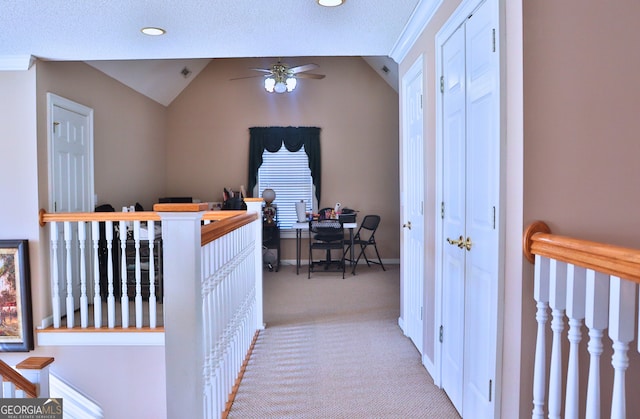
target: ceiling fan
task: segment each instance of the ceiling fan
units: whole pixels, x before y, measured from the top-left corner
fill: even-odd
[[[236,80],[250,78],[261,77],[265,78],[264,86],[267,91],[279,93],[290,92],[296,88],[298,78],[323,79],[325,75],[309,73],[306,72],[319,68],[317,64],[311,63],[293,67],[279,61],[268,68],[251,68],[251,70],[257,71],[265,74],[234,78],[230,80]]]

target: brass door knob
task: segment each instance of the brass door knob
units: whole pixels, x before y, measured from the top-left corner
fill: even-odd
[[[462,249],[465,245],[463,236],[460,236],[459,239],[454,239],[448,238],[446,239],[448,243],[452,245],[457,246]]]

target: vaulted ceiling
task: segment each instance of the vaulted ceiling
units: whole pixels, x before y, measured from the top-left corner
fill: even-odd
[[[330,8],[319,6],[315,0],[219,0],[213,1],[191,0],[95,0],[2,0],[0,4],[0,70],[27,68],[33,59],[60,61],[84,61],[146,95],[167,105],[212,58],[247,57],[362,56],[383,76],[382,67],[396,72],[397,66],[389,57],[406,47],[407,32],[419,30],[410,26],[418,14],[423,24],[440,4],[440,0],[346,0],[342,6]],[[167,31],[164,36],[153,37],[142,34],[141,29],[148,26],[160,27]],[[186,66],[191,74],[186,78],[180,73]]]

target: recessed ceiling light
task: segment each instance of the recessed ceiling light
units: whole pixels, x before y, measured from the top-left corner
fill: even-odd
[[[327,7],[332,7],[339,6],[343,4],[345,0],[317,0],[319,5]]]
[[[156,27],[146,27],[141,29],[141,32],[147,35],[152,36],[158,36],[163,35],[167,32],[164,29]]]

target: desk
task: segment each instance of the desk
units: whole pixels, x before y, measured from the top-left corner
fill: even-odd
[[[301,265],[300,259],[301,245],[302,231],[309,231],[309,223],[307,222],[299,223],[301,222],[297,222],[292,225],[292,228],[296,230],[296,274],[299,274],[299,270]],[[350,255],[351,263],[353,263],[354,255],[353,242],[354,234],[353,232],[359,225],[355,222],[351,223],[343,223],[343,227],[349,230],[350,240],[351,240]]]

